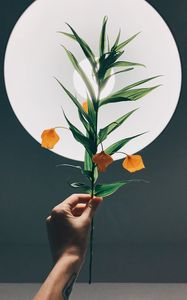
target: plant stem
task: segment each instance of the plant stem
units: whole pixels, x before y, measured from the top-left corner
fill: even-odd
[[[92,280],[92,269],[93,253],[93,241],[94,225],[94,218],[92,218],[91,226],[90,239],[90,255],[89,270],[89,284],[91,284]]]
[[[89,268],[89,284],[93,283],[92,282],[92,274],[93,256],[93,246],[94,228],[94,217],[93,217],[91,222],[90,239],[90,251]],[[92,173],[91,190],[91,198],[93,198],[94,194],[95,183],[94,172],[95,167],[96,167],[94,163],[92,161]],[[96,153],[97,151],[97,132],[98,114],[98,105],[97,103],[96,112],[96,135],[95,139],[96,147]],[[98,95],[97,99],[99,102],[100,94],[100,88],[98,91]]]
[[[127,153],[120,151],[116,151],[116,153],[126,154],[124,155],[129,156]]]
[[[92,217],[90,233],[90,244],[89,242],[90,247],[90,251],[89,268],[89,284],[91,284],[92,280],[92,272],[93,256],[93,241],[94,225],[94,217]],[[95,165],[96,164],[92,163],[92,173],[91,190],[91,198],[93,198],[94,194],[94,186],[95,188],[94,179],[94,171]]]

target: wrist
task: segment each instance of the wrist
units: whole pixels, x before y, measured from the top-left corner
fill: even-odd
[[[86,248],[76,246],[72,245],[65,249],[64,250],[61,255],[60,258],[67,257],[68,257],[74,261],[75,260],[79,261],[83,261],[85,259],[86,253]]]
[[[65,252],[59,259],[53,268],[34,299],[35,300],[48,300],[55,299],[60,300],[62,299],[62,295],[69,292],[73,285],[77,277],[81,267],[82,261],[82,257]],[[70,283],[70,287],[68,286]]]
[[[74,273],[76,276],[77,277],[81,267],[83,260],[82,256],[76,254],[76,255],[70,252],[64,252],[58,260],[53,268],[52,272],[54,276],[54,283],[56,287],[57,290],[62,291],[64,287],[70,278]]]

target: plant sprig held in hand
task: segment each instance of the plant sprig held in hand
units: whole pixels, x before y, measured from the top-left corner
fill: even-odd
[[[84,99],[82,103],[57,79],[56,79],[63,90],[69,97],[76,107],[80,121],[84,127],[85,131],[84,133],[71,122],[63,111],[64,116],[67,122],[68,128],[62,126],[62,128],[69,129],[77,142],[81,143],[85,150],[84,165],[83,170],[80,166],[76,166],[65,164],[62,165],[81,169],[82,175],[86,176],[88,183],[80,182],[71,183],[72,187],[86,193],[90,193],[91,197],[96,196],[105,197],[110,195],[129,182],[134,180],[124,180],[112,183],[97,184],[98,177],[101,172],[105,172],[108,167],[113,163],[112,155],[116,153],[124,153],[124,159],[122,163],[123,168],[132,173],[145,168],[141,155],[131,155],[124,152],[120,151],[127,143],[145,133],[139,133],[130,137],[125,137],[106,148],[104,146],[104,142],[107,138],[109,134],[115,130],[125,122],[137,109],[132,110],[113,121],[103,128],[98,128],[98,116],[100,107],[108,104],[129,101],[136,101],[156,89],[160,85],[156,85],[149,87],[139,87],[145,83],[151,81],[159,76],[150,77],[126,86],[102,99],[101,93],[110,78],[115,75],[130,72],[136,67],[144,67],[143,64],[123,60],[119,60],[124,53],[124,49],[126,45],[136,38],[139,33],[134,35],[120,43],[120,30],[111,48],[110,46],[106,31],[107,22],[108,18],[105,16],[103,20],[99,43],[99,57],[96,56],[88,44],[77,33],[68,23],[71,33],[59,32],[78,43],[90,65],[91,65],[94,79],[97,84],[98,92],[96,93],[87,75],[78,62],[74,54],[63,46],[68,57],[74,68],[79,74],[84,82],[87,90],[87,99]],[[58,127],[48,129],[44,130],[41,136],[42,140],[42,148],[52,149],[60,139],[59,135],[56,131]],[[90,240],[90,253],[89,284],[92,279],[93,233],[93,219],[92,221]],[[98,152],[98,146],[101,146],[102,151]]]

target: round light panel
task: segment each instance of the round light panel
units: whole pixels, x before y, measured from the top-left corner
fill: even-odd
[[[24,12],[13,29],[7,46],[4,69],[6,88],[11,105],[18,119],[31,136],[39,142],[41,141],[41,132],[47,128],[67,125],[61,110],[61,105],[68,117],[79,129],[83,129],[78,117],[77,109],[53,77],[58,78],[72,93],[78,95],[80,102],[85,101],[85,89],[78,75],[71,65],[61,44],[65,45],[73,53],[84,68],[89,73],[89,66],[82,51],[76,42],[57,32],[62,31],[69,31],[65,22],[69,23],[88,43],[98,56],[99,37],[103,16],[108,15],[108,34],[111,45],[121,27],[121,42],[141,30],[141,34],[126,46],[122,59],[145,64],[147,68],[137,67],[132,71],[113,76],[103,92],[103,97],[110,93],[136,81],[157,75],[164,75],[145,85],[147,86],[162,84],[161,86],[143,98],[136,101],[111,104],[101,107],[99,115],[99,127],[101,128],[131,110],[140,107],[137,111],[120,127],[110,135],[104,143],[104,148],[120,139],[141,133],[146,131],[147,133],[129,142],[122,150],[130,154],[138,152],[152,142],[164,129],[174,113],[179,97],[181,85],[181,67],[179,55],[175,41],[168,27],[162,18],[153,7],[143,0],[118,0],[114,1],[102,0],[95,0],[93,4],[86,0],[37,0]],[[74,140],[70,131],[58,129],[61,140],[52,151],[67,158],[84,161],[84,147]],[[113,159],[120,159],[123,155],[115,154]]]

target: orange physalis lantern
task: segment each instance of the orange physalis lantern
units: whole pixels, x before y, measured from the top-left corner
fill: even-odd
[[[84,101],[82,104],[83,108],[86,113],[88,113],[88,105],[87,101]]]
[[[145,168],[142,158],[140,155],[127,155],[127,156],[124,160],[122,164],[123,168],[127,170],[132,173],[140,170],[144,168]]]
[[[47,149],[52,149],[56,144],[59,140],[60,138],[58,134],[56,132],[54,128],[50,128],[52,129],[48,129],[44,130],[42,134],[41,135],[42,141],[41,146]]]
[[[103,151],[97,154],[93,155],[92,161],[97,165],[99,173],[100,172],[104,172],[109,165],[113,162],[113,158],[109,155],[107,154]]]

